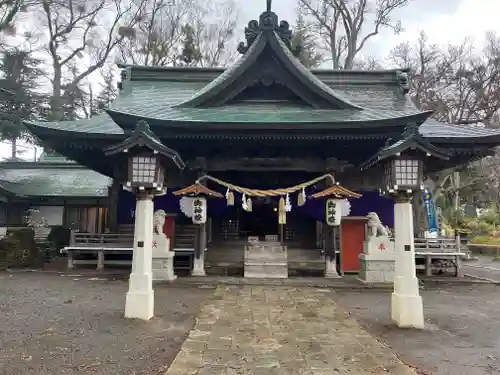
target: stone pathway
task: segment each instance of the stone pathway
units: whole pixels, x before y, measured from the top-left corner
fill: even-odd
[[[360,375],[373,374],[416,375],[414,371],[405,365],[388,349],[365,331],[350,314],[338,307],[332,299],[333,291],[310,288],[239,286],[221,286],[216,289],[212,298],[203,306],[194,328],[190,333],[166,375],[318,375],[347,374]]]

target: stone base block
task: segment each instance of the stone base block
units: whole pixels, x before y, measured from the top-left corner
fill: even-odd
[[[166,258],[152,258],[152,275],[154,281],[172,281],[178,278],[177,277],[174,272],[173,265],[173,257]]]
[[[206,276],[206,272],[204,266],[204,257],[198,258],[195,257],[194,260],[193,267],[191,271],[191,276],[202,277],[202,276]]]
[[[395,253],[376,253],[372,254],[359,254],[360,270],[358,275],[358,279],[366,283],[391,283],[394,281],[395,261]]]
[[[261,263],[253,263],[245,262],[244,269],[244,278],[271,278],[269,279],[277,278],[288,278],[288,263],[269,263],[265,264]]]
[[[398,327],[403,328],[409,328],[424,329],[423,303],[420,295],[413,295],[396,293],[394,292],[391,299],[391,317]]]
[[[288,278],[287,248],[279,243],[272,242],[261,244],[252,244],[245,247],[244,274],[244,278]]]
[[[139,290],[129,291],[126,296],[125,313],[125,318],[139,319],[144,320],[148,320],[152,318],[154,314],[154,292],[151,288],[150,290],[138,291]]]

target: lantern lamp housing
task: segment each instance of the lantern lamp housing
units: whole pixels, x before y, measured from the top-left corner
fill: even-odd
[[[173,163],[181,170],[185,168],[185,163],[176,151],[162,144],[161,140],[150,130],[149,126],[145,121],[141,120],[137,124],[136,128],[132,134],[123,141],[104,150],[105,155],[117,158],[119,162],[128,163],[128,174],[125,182],[127,186],[139,189],[140,191],[149,190],[162,191],[166,175],[166,167],[167,163]]]
[[[406,190],[411,189],[415,190],[420,189],[423,182],[423,163],[421,158],[406,155],[402,156],[397,156],[384,160],[384,184],[387,190],[391,189],[398,190]]]

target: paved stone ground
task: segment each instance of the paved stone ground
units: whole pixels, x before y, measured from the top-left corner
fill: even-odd
[[[405,362],[421,369],[423,374],[442,375],[487,375],[500,374],[500,286],[484,284],[467,285],[451,285],[439,284],[421,291],[423,299],[426,322],[426,330],[399,330],[390,321],[390,293],[380,290],[360,291],[337,290],[334,297],[339,304],[350,311],[365,329],[385,342],[403,358]]]
[[[493,256],[479,255],[474,255],[478,257],[478,260],[472,261],[463,262],[462,267],[463,273],[466,274],[477,277],[491,280],[496,282],[500,282],[500,261],[493,261]]]
[[[174,359],[186,336],[194,324],[194,318],[198,313],[201,304],[214,290],[191,287],[156,286],[155,291],[155,317],[147,322],[125,319],[123,315],[127,283],[122,280],[90,277],[82,274],[62,275],[33,272],[20,272],[12,273],[0,272],[0,374],[17,375],[87,375],[91,374],[108,375],[163,375],[168,364]]]
[[[389,349],[377,341],[363,329],[350,314],[338,307],[331,297],[331,291],[311,288],[240,286],[221,286],[216,289],[214,296],[205,303],[194,327],[166,375],[232,375],[241,374],[264,375],[316,375],[349,374],[357,375],[374,374],[410,375],[416,372],[401,363]]]

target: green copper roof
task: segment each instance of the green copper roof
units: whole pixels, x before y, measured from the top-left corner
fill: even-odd
[[[418,130],[418,127],[410,124],[398,139],[389,139],[388,144],[381,148],[375,155],[365,162],[360,165],[361,169],[366,169],[383,160],[400,154],[406,151],[419,150],[437,159],[448,160],[451,154],[445,150],[432,145],[428,140],[422,137]]]
[[[20,163],[16,162],[0,164],[0,187],[9,192],[17,196],[39,196],[62,197],[107,197],[108,193],[108,187],[111,183],[111,179],[98,173],[78,165],[73,165],[66,163],[57,164],[53,163],[29,162]]]

